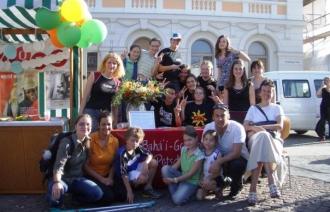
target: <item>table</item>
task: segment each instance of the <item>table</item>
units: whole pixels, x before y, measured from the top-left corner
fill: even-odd
[[[0,151],[0,194],[8,193],[16,194],[23,193],[45,193],[45,188],[42,184],[42,175],[39,169],[38,163],[41,157],[42,151],[44,149],[48,146],[49,142],[50,136],[56,132],[60,132],[63,130],[64,122],[63,120],[59,120],[55,121],[22,121],[0,122],[0,142],[1,146]]]
[[[145,134],[143,145],[147,149],[152,152],[153,156],[159,163],[158,168],[154,182],[155,187],[163,187],[164,185],[161,178],[161,173],[160,171],[162,166],[167,165],[173,165],[180,154],[181,148],[183,145],[183,137],[184,127],[179,127],[177,128],[162,128],[156,129],[144,130]],[[120,144],[123,145],[125,144],[124,135],[127,129],[117,129],[112,131],[112,134],[119,139]],[[203,130],[202,128],[196,128],[200,140]]]

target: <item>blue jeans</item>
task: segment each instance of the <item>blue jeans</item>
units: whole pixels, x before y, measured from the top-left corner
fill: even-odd
[[[172,201],[177,205],[181,205],[187,202],[191,196],[192,196],[196,193],[198,186],[187,182],[182,182],[178,183],[173,183],[168,185],[169,191],[171,195]],[[163,166],[161,170],[163,178],[171,178],[178,177],[182,175],[181,172],[175,169],[168,165],[164,166]]]
[[[98,130],[99,126],[98,127],[99,123],[98,124],[99,120],[99,116],[100,118],[101,111],[97,109],[85,108],[83,112],[85,114],[89,114],[91,116],[92,120],[92,128],[91,132],[94,132]]]
[[[53,180],[50,180],[48,183],[47,199],[51,207],[56,207],[60,206],[63,202],[64,196],[65,193],[70,192],[77,201],[82,202],[92,203],[97,201],[101,199],[103,195],[102,191],[96,183],[83,177],[79,178],[77,178],[73,180],[71,184],[67,184],[66,182],[62,181],[61,180],[62,187],[63,185],[64,190],[59,199],[57,200],[52,199],[52,194]]]

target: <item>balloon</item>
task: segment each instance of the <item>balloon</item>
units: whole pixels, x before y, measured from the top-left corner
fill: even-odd
[[[81,37],[81,33],[80,28],[76,26],[72,23],[67,22],[63,22],[57,29],[57,37],[60,42],[61,43],[66,47],[72,47],[76,45],[79,41]]]
[[[61,6],[60,11],[62,17],[66,20],[70,22],[78,22],[82,20],[86,17],[86,13],[88,12],[88,8],[86,4],[83,0],[65,0]]]
[[[53,45],[58,48],[62,48],[64,47],[62,43],[58,40],[57,36],[57,32],[56,29],[51,30],[47,31],[50,37],[50,39]]]
[[[83,40],[91,42],[94,44],[100,44],[106,38],[107,34],[107,28],[103,22],[99,20],[96,19],[92,19],[87,21],[82,25],[81,29],[83,38]]]
[[[33,49],[36,51],[43,51],[45,47],[45,46],[44,42],[40,41],[41,42],[34,42],[33,45]]]
[[[21,66],[21,62],[17,61],[15,61],[11,63],[11,71],[17,73],[19,73],[23,71],[22,64]]]
[[[21,46],[23,47],[23,51],[26,52],[31,52],[32,48],[32,45],[34,44],[30,43],[25,43]]]
[[[14,59],[16,56],[16,47],[12,45],[6,45],[4,48],[4,55],[9,59]]]
[[[43,29],[48,30],[55,28],[59,26],[61,22],[61,18],[58,11],[50,11],[49,9],[42,7],[37,10],[36,17],[36,23],[39,27]]]
[[[83,38],[82,36],[80,40],[77,44],[77,46],[80,48],[87,48],[91,46],[92,44],[93,43],[89,42],[88,41],[83,39]]]

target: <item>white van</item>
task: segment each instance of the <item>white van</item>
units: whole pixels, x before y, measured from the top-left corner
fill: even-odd
[[[274,80],[276,87],[277,103],[281,105],[283,109],[285,114],[290,118],[291,122],[291,129],[296,131],[298,134],[302,134],[309,130],[314,130],[316,124],[320,117],[320,106],[321,98],[316,97],[316,92],[320,87],[325,76],[330,76],[330,72],[322,71],[274,71],[272,72],[266,72],[265,75],[268,78]]]

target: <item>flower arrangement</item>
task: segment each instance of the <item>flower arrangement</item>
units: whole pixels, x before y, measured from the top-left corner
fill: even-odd
[[[122,101],[124,101],[134,106],[138,106],[143,103],[154,100],[155,98],[160,97],[164,92],[164,88],[160,87],[157,81],[150,81],[145,85],[138,81],[131,81],[127,80],[129,81],[123,81],[118,91],[115,96],[113,101],[113,105],[120,105]]]

